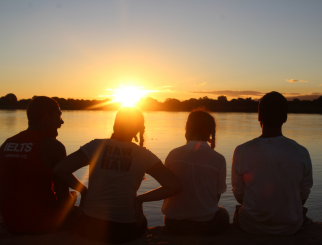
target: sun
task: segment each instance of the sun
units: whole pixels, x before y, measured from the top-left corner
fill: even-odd
[[[149,92],[148,91],[136,87],[130,86],[120,86],[120,88],[118,89],[114,89],[115,93],[113,94],[114,100],[114,102],[119,102],[121,103],[123,107],[134,107],[137,102],[145,95]]]

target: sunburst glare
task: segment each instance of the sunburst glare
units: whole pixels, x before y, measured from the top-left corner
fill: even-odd
[[[119,102],[123,105],[122,106],[130,107],[134,107],[137,102],[145,95],[150,91],[148,91],[137,87],[131,86],[124,86],[126,87],[120,86],[120,88],[118,89],[114,89],[115,93],[113,94],[114,100],[114,102]]]

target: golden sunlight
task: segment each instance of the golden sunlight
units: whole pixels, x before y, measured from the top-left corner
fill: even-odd
[[[120,85],[121,88],[117,89],[114,89],[115,93],[113,94],[114,100],[114,102],[118,102],[122,103],[122,106],[130,107],[134,107],[137,102],[145,95],[150,91],[135,87],[131,86],[122,87],[124,86]]]

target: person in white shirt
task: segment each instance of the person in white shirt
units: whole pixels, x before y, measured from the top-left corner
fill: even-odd
[[[77,151],[68,156],[59,163],[54,170],[55,176],[61,179],[72,188],[81,192],[81,202],[80,206],[82,214],[78,223],[78,234],[89,239],[115,243],[121,243],[129,241],[143,235],[147,227],[147,220],[143,213],[142,206],[143,202],[157,201],[180,193],[181,189],[180,183],[171,171],[163,165],[160,159],[150,151],[143,147],[144,119],[142,112],[134,108],[121,108],[116,115],[114,126],[114,132],[110,139],[96,139],[84,145]],[[161,187],[137,196],[137,192],[144,177],[145,173],[147,173],[156,179],[161,185]],[[78,180],[72,177],[73,172],[89,164],[89,180],[88,189]],[[137,142],[137,135],[139,132],[140,138],[139,145],[132,142],[133,137]]]
[[[287,101],[284,96],[277,92],[270,92],[263,96],[259,101],[258,114],[258,119],[262,128],[262,132],[261,136],[238,146],[234,151],[233,160],[231,171],[232,190],[237,202],[241,204],[236,206],[233,222],[246,232],[264,235],[292,235],[304,228],[313,221],[306,217],[307,209],[303,207],[308,197],[313,184],[312,175],[312,166],[309,154],[306,148],[294,141],[282,135],[282,126],[287,120]]]
[[[219,153],[214,150],[216,126],[214,118],[208,113],[201,110],[190,112],[186,125],[186,136],[187,144],[172,150],[167,157],[164,164],[174,173],[181,183],[182,191],[179,195],[173,196],[165,199],[161,210],[164,215],[164,222],[166,226],[171,232],[181,235],[193,234],[204,235],[214,235],[222,232],[229,226],[229,214],[225,208],[217,206],[222,193],[226,192],[226,162],[224,157]],[[207,141],[211,141],[211,146],[208,145]]]

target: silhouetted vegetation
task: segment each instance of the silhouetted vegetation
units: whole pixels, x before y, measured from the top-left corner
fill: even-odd
[[[196,108],[203,107],[210,111],[217,112],[257,112],[258,101],[251,98],[239,98],[228,101],[226,96],[220,96],[216,99],[213,99],[206,96],[198,99],[192,98],[188,100],[181,101],[174,98],[167,98],[164,102],[160,102],[157,100],[150,97],[143,98],[138,102],[138,106],[144,111],[191,111]],[[120,103],[112,103],[111,99],[101,100],[90,100],[68,99],[53,97],[59,104],[62,110],[118,110],[120,107]],[[322,96],[317,99],[311,100],[304,100],[294,99],[288,102],[289,104],[289,113],[322,113]],[[12,93],[0,98],[0,109],[26,109],[28,104],[31,99],[27,99],[17,100],[17,97]]]

